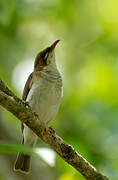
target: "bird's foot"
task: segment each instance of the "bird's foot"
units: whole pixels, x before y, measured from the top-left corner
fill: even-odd
[[[51,127],[49,127],[50,133],[54,133],[53,134],[55,133],[55,130]]]
[[[37,112],[33,112],[35,117],[38,118],[39,117]]]

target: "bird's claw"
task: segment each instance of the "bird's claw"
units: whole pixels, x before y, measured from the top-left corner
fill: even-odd
[[[38,118],[39,117],[37,112],[33,112],[35,117]]]

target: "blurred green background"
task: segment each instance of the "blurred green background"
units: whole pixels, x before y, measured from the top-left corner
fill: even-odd
[[[74,148],[104,174],[108,176],[110,180],[118,180],[118,1],[116,0],[40,0],[0,0],[0,77],[20,98],[27,77],[32,70],[35,56],[41,50],[45,48],[58,39],[61,40],[56,49],[56,57],[58,65],[63,77],[64,87],[64,93],[61,105],[55,120],[50,124],[55,128],[57,133],[67,142],[74,146]],[[38,158],[33,155],[32,162],[32,170],[30,174],[26,176],[19,173],[14,173],[12,169],[16,154],[6,154],[2,153],[0,156],[0,180],[32,180],[36,179],[43,180],[85,180],[79,173],[66,163],[57,155],[52,151],[48,145],[39,140],[37,144],[37,152],[40,152]],[[8,143],[20,144],[21,139],[20,122],[10,113],[0,107],[0,141],[4,141]]]

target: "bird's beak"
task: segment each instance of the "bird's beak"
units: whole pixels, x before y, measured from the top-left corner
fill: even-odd
[[[57,40],[49,47],[51,51],[54,50],[57,44],[60,40]]]

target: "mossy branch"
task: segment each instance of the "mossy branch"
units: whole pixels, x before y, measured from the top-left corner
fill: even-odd
[[[108,178],[104,176],[95,169],[97,168],[94,167],[85,159],[79,154],[78,154],[72,146],[68,144],[60,137],[53,131],[49,128],[46,128],[40,125],[39,122],[34,115],[29,106],[15,95],[5,84],[1,79],[0,81],[0,105],[2,106],[13,114],[22,122],[26,124],[29,128],[33,130],[33,132],[54,149],[66,162],[72,166],[78,171],[88,180],[108,180]]]

